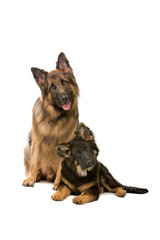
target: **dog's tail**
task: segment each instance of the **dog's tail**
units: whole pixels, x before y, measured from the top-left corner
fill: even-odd
[[[127,193],[140,194],[144,194],[148,192],[148,189],[135,187],[127,186],[122,185],[122,187]]]
[[[147,193],[148,191],[148,190],[144,188],[132,187],[123,185],[116,180],[111,174],[107,168],[101,163],[100,164],[100,177],[102,186],[104,186],[106,190],[111,191],[117,188],[118,187],[120,187],[128,193],[141,194]]]

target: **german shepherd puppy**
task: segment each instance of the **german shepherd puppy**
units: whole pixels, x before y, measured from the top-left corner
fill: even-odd
[[[92,131],[82,123],[81,123],[74,139],[67,143],[60,145],[56,147],[58,154],[64,158],[62,162],[61,173],[61,178],[59,187],[57,192],[53,194],[51,198],[57,201],[61,201],[63,200],[72,193],[79,196],[73,197],[73,203],[78,204],[84,204],[98,199],[101,192],[111,192],[115,193],[118,197],[125,197],[126,192],[131,193],[143,194],[149,191],[146,189],[125,186],[121,184],[116,180],[113,177],[105,166],[97,160],[99,150],[94,140],[94,137]]]
[[[35,182],[40,180],[45,179],[49,181],[53,181],[55,177],[58,165],[61,158],[57,153],[55,146],[63,142],[68,142],[74,137],[74,133],[77,128],[78,124],[78,109],[77,104],[79,92],[79,89],[74,76],[73,71],[64,53],[60,53],[56,66],[56,70],[49,72],[33,67],[31,70],[36,81],[41,91],[41,95],[36,102],[33,108],[33,113],[32,128],[29,137],[28,146],[25,147],[24,152],[24,163],[26,171],[27,177],[22,184],[25,186],[29,186],[33,187]]]

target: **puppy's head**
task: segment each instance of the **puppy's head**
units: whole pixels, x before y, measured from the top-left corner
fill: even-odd
[[[69,62],[64,53],[60,53],[57,61],[56,68],[57,69],[50,72],[46,72],[45,70],[33,67],[31,70],[36,81],[41,91],[43,100],[47,101],[47,105],[49,105],[55,108],[56,110],[61,111],[69,111],[73,106],[76,103],[79,92],[75,77],[74,76],[73,71],[69,63]]]
[[[70,168],[76,171],[77,175],[83,177],[83,176],[87,176],[88,171],[91,171],[94,167],[96,165],[98,152],[99,152],[97,145],[95,143],[93,133],[84,124],[80,124],[79,129],[76,134],[77,134],[75,138],[71,141],[67,143],[64,144],[60,144],[60,145],[56,147],[58,154],[64,158],[66,158],[66,162]]]

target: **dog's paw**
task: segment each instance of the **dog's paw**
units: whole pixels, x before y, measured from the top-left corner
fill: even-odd
[[[42,178],[42,174],[40,173],[37,175],[36,182],[39,182]]]
[[[25,186],[29,187],[33,187],[35,182],[33,178],[28,178],[24,180],[22,185]]]
[[[61,192],[58,192],[54,193],[51,197],[52,200],[57,201],[62,201],[66,198],[64,196],[59,193]]]
[[[72,201],[74,204],[82,205],[83,204],[88,203],[88,201],[86,197],[82,195],[81,195],[74,197]]]
[[[59,184],[54,183],[54,185],[52,189],[55,190],[57,190],[59,185]]]
[[[121,188],[117,188],[116,193],[115,191],[116,196],[121,197],[125,197],[126,193],[126,191]]]

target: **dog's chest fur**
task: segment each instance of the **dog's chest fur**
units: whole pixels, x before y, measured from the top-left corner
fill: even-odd
[[[32,128],[35,133],[35,134],[39,141],[47,143],[45,144],[49,146],[51,142],[52,144],[50,145],[55,145],[59,144],[64,141],[66,142],[67,141],[71,140],[74,135],[74,131],[75,131],[77,127],[78,121],[75,121],[75,118],[78,119],[78,110],[76,111],[72,111],[72,110],[68,112],[60,113],[54,110],[52,106],[47,105],[47,107],[39,98],[35,104],[33,111],[33,124]]]
[[[55,146],[62,142],[66,142],[71,140],[74,136],[74,132],[76,131],[78,123],[79,122],[74,120],[78,118],[78,112],[72,111],[63,114],[59,114],[55,111],[53,111],[53,107],[44,105],[46,104],[42,102],[41,99],[38,99],[33,109],[32,135],[33,145],[35,141],[38,146],[39,156],[39,161],[40,163],[39,168],[43,175],[50,179],[54,176],[58,166],[60,158],[56,151]],[[49,177],[45,176],[48,175]]]

